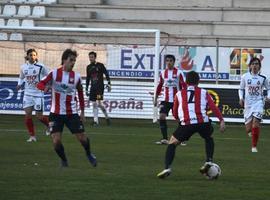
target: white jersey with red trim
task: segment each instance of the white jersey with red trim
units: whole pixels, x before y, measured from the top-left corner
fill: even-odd
[[[253,116],[259,119],[262,119],[263,115],[264,107],[264,97],[263,90],[266,89],[267,91],[267,97],[270,98],[270,89],[268,81],[266,77],[262,75],[258,74],[253,74],[249,72],[246,72],[241,78],[239,93],[239,99],[245,100],[244,101],[244,112],[245,124],[249,123],[252,120]]]
[[[264,96],[263,93],[263,89],[266,89],[268,94],[267,95],[269,99],[270,97],[270,87],[268,81],[265,76],[264,76],[260,74],[253,74],[249,72],[245,73],[241,78],[239,93],[239,98],[245,100],[245,106],[252,105],[255,103],[261,102],[263,105],[263,100]]]
[[[32,64],[31,64],[28,62],[21,66],[20,74],[18,82],[18,85],[23,85],[21,84],[25,83],[24,88],[24,95],[39,97],[43,97],[43,91],[41,91],[36,88],[36,84],[44,77],[47,76],[48,72],[47,68],[41,63],[36,62]]]
[[[177,93],[175,98],[177,98],[178,102],[178,117],[182,125],[195,124],[209,122],[209,118],[207,114],[208,102],[209,98],[211,98],[207,91],[204,89],[199,88],[195,86],[187,86],[187,89],[184,89],[178,92]]]
[[[48,78],[51,79],[52,89],[52,99],[51,108],[50,112],[57,114],[63,115],[70,114],[74,114],[78,113],[77,106],[77,100],[76,96],[77,86],[82,83],[81,82],[81,78],[79,74],[73,71],[69,72],[63,70],[63,68],[59,68],[54,70],[49,73]]]
[[[174,68],[170,70],[168,68],[161,72],[160,75],[159,85],[163,85],[164,87],[163,96],[161,100],[161,101],[172,102],[173,102],[175,94],[181,89],[182,89],[184,81],[184,76],[183,72],[175,67]],[[156,92],[159,93],[160,93],[160,91]]]

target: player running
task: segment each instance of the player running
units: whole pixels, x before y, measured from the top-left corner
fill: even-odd
[[[264,99],[269,102],[270,98],[270,89],[268,81],[265,76],[261,75],[260,73],[261,65],[261,60],[255,57],[250,60],[249,67],[249,72],[245,73],[241,78],[239,93],[239,102],[240,106],[244,107],[244,116],[246,131],[247,135],[251,133],[252,141],[252,146],[251,151],[255,153],[258,152],[257,145],[259,137],[260,131],[260,123],[263,117],[264,101],[263,89],[265,88],[267,91],[267,97]]]
[[[22,89],[23,82],[24,84],[23,108],[25,112],[25,124],[27,128],[28,132],[30,136],[27,142],[36,142],[37,140],[34,126],[32,118],[32,111],[35,110],[36,112],[36,116],[39,120],[41,122],[48,128],[48,117],[43,115],[44,99],[44,93],[36,88],[36,85],[42,78],[48,74],[48,70],[46,68],[42,63],[38,62],[38,55],[36,49],[29,49],[25,58],[27,62],[21,66],[17,89],[18,90]],[[46,135],[48,135],[50,131],[46,130]]]
[[[175,119],[179,121],[179,125],[171,137],[167,149],[165,157],[165,169],[158,174],[157,175],[158,178],[165,178],[171,174],[171,165],[174,159],[176,147],[180,142],[189,140],[189,139],[194,133],[198,132],[205,142],[206,158],[206,162],[204,166],[200,169],[201,173],[205,173],[209,164],[213,161],[214,147],[214,140],[212,136],[213,130],[210,119],[207,114],[207,109],[210,108],[215,114],[218,118],[220,122],[220,131],[224,132],[225,128],[225,123],[223,119],[222,114],[216,106],[208,92],[204,89],[198,88],[199,78],[198,73],[192,71],[186,74],[186,79],[187,87],[178,92],[177,93],[174,99],[173,115]]]

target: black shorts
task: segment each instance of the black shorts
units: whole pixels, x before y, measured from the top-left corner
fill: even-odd
[[[178,127],[173,134],[173,135],[177,140],[181,142],[186,141],[188,141],[191,136],[195,133],[199,133],[202,138],[206,139],[210,138],[214,130],[212,125],[211,122],[207,122],[207,123],[194,124],[188,125],[179,125]]]
[[[169,112],[172,108],[173,110],[173,103],[164,101],[163,100],[160,104],[160,113],[163,113],[167,115],[167,117]]]
[[[52,113],[50,113],[49,117],[49,121],[50,133],[60,132],[61,134],[63,131],[64,125],[66,125],[69,130],[70,130],[72,134],[77,133],[83,133],[84,131],[84,126],[78,114],[66,115],[60,115]]]
[[[97,87],[99,88],[91,87],[90,92],[89,99],[90,101],[103,100],[104,89],[104,85],[103,87]]]

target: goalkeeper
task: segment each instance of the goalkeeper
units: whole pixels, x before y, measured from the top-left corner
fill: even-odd
[[[89,55],[88,53],[90,64],[87,66],[86,71],[87,76],[86,79],[86,95],[89,96],[89,100],[92,102],[93,108],[93,112],[94,118],[93,125],[96,126],[99,124],[98,115],[98,108],[100,108],[104,114],[106,119],[107,125],[110,125],[110,119],[106,110],[102,102],[103,98],[104,90],[104,79],[103,75],[105,75],[108,83],[106,87],[107,87],[109,93],[111,91],[111,87],[110,78],[106,69],[103,63],[97,62],[96,63],[96,59],[97,55],[96,52],[89,52]],[[91,85],[90,90],[90,94],[89,91],[89,81]]]

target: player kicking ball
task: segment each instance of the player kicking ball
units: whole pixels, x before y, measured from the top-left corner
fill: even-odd
[[[220,130],[222,133],[225,129],[225,123],[222,114],[213,101],[211,97],[207,91],[198,87],[199,81],[199,77],[198,73],[192,71],[186,74],[186,79],[187,87],[176,93],[174,100],[173,115],[175,119],[179,121],[179,125],[171,137],[166,151],[165,158],[165,169],[156,175],[157,177],[163,179],[170,175],[172,171],[171,168],[172,162],[173,162],[177,145],[184,141],[188,141],[193,134],[198,133],[203,138],[205,142],[206,158],[206,162],[200,170],[202,174],[206,171],[209,164],[213,162],[214,146],[214,140],[212,136],[213,130],[214,130],[210,120],[207,114],[208,107],[213,111],[218,118],[220,122]]]

